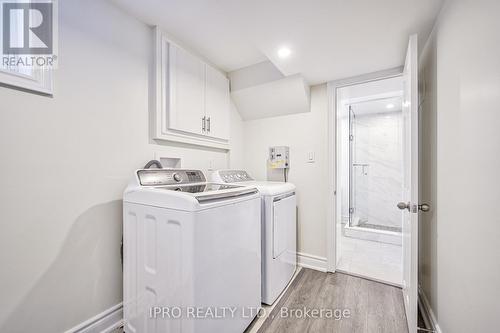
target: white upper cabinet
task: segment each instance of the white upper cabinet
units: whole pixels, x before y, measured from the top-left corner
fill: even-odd
[[[171,129],[197,134],[203,134],[201,125],[205,111],[204,99],[205,87],[205,64],[197,58],[182,49],[169,43],[169,92],[170,99],[168,117],[169,122],[167,126]]]
[[[206,79],[205,102],[205,113],[207,121],[207,135],[217,138],[228,140],[229,138],[229,114],[230,106],[229,81],[226,76],[217,70],[207,65],[206,68]]]
[[[154,139],[173,141],[225,149],[229,149],[230,104],[229,81],[223,73],[208,64],[200,58],[180,47],[166,38],[162,32],[157,27],[156,32],[157,43],[156,48],[156,122]]]

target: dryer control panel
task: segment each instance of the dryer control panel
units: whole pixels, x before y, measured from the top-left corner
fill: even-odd
[[[218,175],[223,182],[228,183],[239,182],[248,181],[252,181],[253,179],[246,171],[242,170],[220,170],[219,172],[218,170]]]
[[[145,186],[159,186],[181,184],[185,184],[205,182],[206,179],[202,171],[198,170],[174,169],[143,169],[137,171],[137,175],[140,185]]]

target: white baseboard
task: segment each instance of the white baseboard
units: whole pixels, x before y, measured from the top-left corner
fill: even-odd
[[[119,303],[95,316],[68,330],[64,333],[107,333],[119,327],[123,324],[123,304]]]
[[[427,297],[420,286],[419,287],[418,293],[419,295],[419,304],[423,308],[422,315],[424,319],[424,321],[428,320],[429,322],[430,328],[434,330],[438,333],[442,333],[442,331],[439,326],[434,312],[427,298]]]
[[[321,257],[304,253],[299,252],[297,253],[298,265],[302,267],[320,271],[325,272],[327,271],[327,260],[325,257]]]

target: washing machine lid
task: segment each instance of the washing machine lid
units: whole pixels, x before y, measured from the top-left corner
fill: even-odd
[[[159,189],[190,193],[196,193],[194,194],[200,193],[216,191],[224,190],[229,189],[241,188],[241,186],[235,185],[224,184],[210,183],[200,183],[196,184],[178,185],[173,185],[161,187],[157,187]]]
[[[248,200],[250,196],[258,197],[258,191],[255,187],[233,184],[219,184],[204,181],[205,177],[201,171],[197,170],[165,169],[142,169],[136,171],[136,176],[124,192],[124,201],[127,202],[173,209],[180,210],[192,211],[210,208],[216,206],[242,200]]]
[[[220,200],[239,197],[245,195],[256,193],[258,191],[255,187],[251,187],[239,185],[234,185],[211,183],[202,183],[183,185],[166,186],[162,187],[156,187],[157,190],[171,191],[184,193],[193,196],[199,203],[215,200]]]

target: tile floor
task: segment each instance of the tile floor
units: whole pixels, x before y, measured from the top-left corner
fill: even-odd
[[[349,273],[396,285],[401,285],[402,281],[402,246],[396,245],[347,237],[341,233],[340,244],[340,255],[337,266],[338,270]]]

